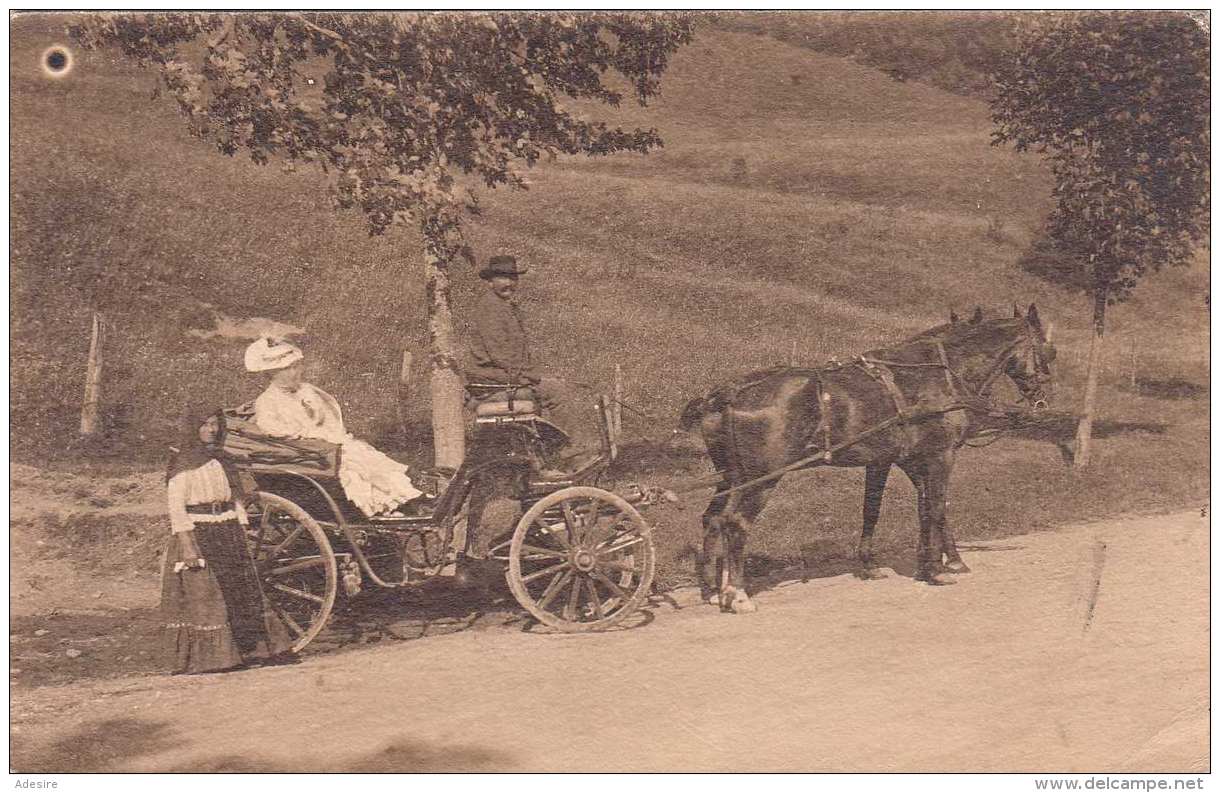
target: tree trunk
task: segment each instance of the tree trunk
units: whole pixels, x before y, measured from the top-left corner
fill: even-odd
[[[403,349],[402,358],[395,403],[396,412],[400,433],[400,437],[404,442],[409,441],[406,408],[411,395],[411,372],[413,361],[413,352]]]
[[[87,437],[96,435],[99,429],[98,425],[102,369],[103,337],[103,328],[101,315],[95,311],[92,316],[91,339],[86,371],[85,385],[80,424],[80,436]]]
[[[458,346],[453,326],[448,260],[438,255],[436,247],[425,240],[425,267],[431,371],[430,385],[432,425],[434,436],[435,466],[457,469],[464,458],[465,448],[463,405],[463,386]]]
[[[1102,361],[1102,346],[1108,290],[1107,286],[1096,286],[1094,292],[1094,298],[1092,331],[1087,368],[1086,383],[1082,416],[1077,428],[1074,461],[1075,468],[1084,468],[1089,464],[1091,442],[1092,426],[1095,410],[1096,394]]]

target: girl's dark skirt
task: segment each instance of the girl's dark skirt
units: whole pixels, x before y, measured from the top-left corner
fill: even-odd
[[[269,608],[246,544],[243,528],[237,520],[220,522],[200,522],[196,523],[195,540],[207,566],[174,572],[174,563],[185,560],[180,534],[172,535],[167,546],[162,576],[161,610],[166,623],[165,650],[172,672],[179,673],[218,671],[238,667],[253,659],[266,659],[289,652],[292,641],[283,623]]]

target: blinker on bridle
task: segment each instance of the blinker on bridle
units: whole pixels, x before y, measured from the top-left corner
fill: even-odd
[[[1034,385],[1030,390],[1035,396],[1025,393],[1025,387],[1020,388],[1022,392],[1020,401],[1029,401],[1033,410],[1038,411],[1048,409],[1050,404],[1043,394],[1043,386],[1052,382],[1053,378],[1049,365],[1055,359],[1056,353],[1054,346],[1049,340],[1043,341],[1035,336],[1031,336],[1030,341],[1033,363],[1033,372],[1018,379],[1022,384],[1032,380]]]

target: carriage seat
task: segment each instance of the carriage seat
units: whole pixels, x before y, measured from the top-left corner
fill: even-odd
[[[509,416],[534,415],[538,413],[536,403],[532,400],[517,400],[513,401],[505,400],[503,401],[491,401],[478,403],[475,408],[475,414],[477,418]]]
[[[466,387],[469,398],[473,404],[476,419],[503,419],[507,417],[526,417],[539,415],[538,403],[532,390],[527,386],[516,386],[494,383],[468,383]]]
[[[249,403],[238,407],[224,409],[208,418],[204,425],[211,440],[208,445],[214,456],[235,466],[253,472],[276,473],[300,473],[337,479],[340,465],[341,447],[318,439],[302,438],[287,439],[269,435],[255,423],[253,405]]]

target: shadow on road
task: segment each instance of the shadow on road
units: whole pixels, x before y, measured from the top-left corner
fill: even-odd
[[[306,654],[329,652],[382,641],[405,641],[475,629],[484,629],[511,626],[526,618],[504,586],[487,590],[458,588],[449,580],[438,579],[413,589],[389,590],[367,590],[358,597],[346,601],[336,609],[328,626],[307,650]]]
[[[10,765],[10,773],[25,773],[101,772],[112,768],[117,759],[137,758],[175,748],[180,742],[173,739],[169,723],[165,721],[128,718],[98,720],[44,746],[31,746],[14,735]]]
[[[508,755],[473,745],[454,745],[434,746],[415,740],[400,738],[392,741],[382,749],[348,760],[318,762],[315,755],[295,763],[235,755],[223,755],[191,762],[172,770],[191,773],[289,773],[293,772],[380,773],[490,772],[512,770],[515,765]]]
[[[747,592],[752,595],[774,589],[783,584],[859,574],[860,570],[858,561],[819,543],[810,543],[801,547],[802,559],[772,557],[762,554],[750,554],[746,562]],[[875,570],[889,569],[897,576],[914,579],[917,569],[914,550],[898,546],[878,547],[874,550]],[[1021,550],[1023,546],[1010,544],[1002,545],[959,544],[959,550],[965,552],[998,552]]]
[[[12,684],[24,690],[80,680],[97,680],[168,673],[162,651],[162,618],[157,608],[83,614],[62,613],[14,618],[10,627],[10,663]],[[449,580],[438,580],[415,590],[371,590],[338,605],[327,628],[304,652],[305,658],[322,653],[342,652],[380,642],[411,640],[468,630],[515,628],[528,617],[506,591],[479,592],[459,589]]]
[[[177,772],[212,773],[334,772],[370,773],[387,772],[467,772],[512,770],[516,763],[507,754],[473,745],[449,744],[438,746],[403,737],[392,740],[382,748],[350,759],[333,759],[304,747],[299,758],[291,761],[239,754],[223,754],[191,760],[164,770]],[[170,722],[150,719],[122,718],[96,721],[43,745],[31,745],[19,740],[14,740],[10,772],[15,773],[45,773],[135,771],[148,770],[140,764],[143,759],[183,748],[185,742],[178,738]]]
[[[26,689],[72,682],[169,673],[161,651],[162,623],[158,608],[95,614],[59,614],[14,619],[10,635],[10,660],[13,685]],[[390,590],[374,589],[338,603],[326,628],[301,654],[305,663],[312,656],[344,652],[381,643],[408,641],[471,630],[550,632],[516,604],[506,585],[483,589],[461,589],[450,579],[436,579],[413,589]],[[613,630],[635,629],[650,624],[655,617],[651,611],[664,603],[654,598]],[[239,676],[243,669],[224,673]],[[66,654],[75,647],[80,652]]]

